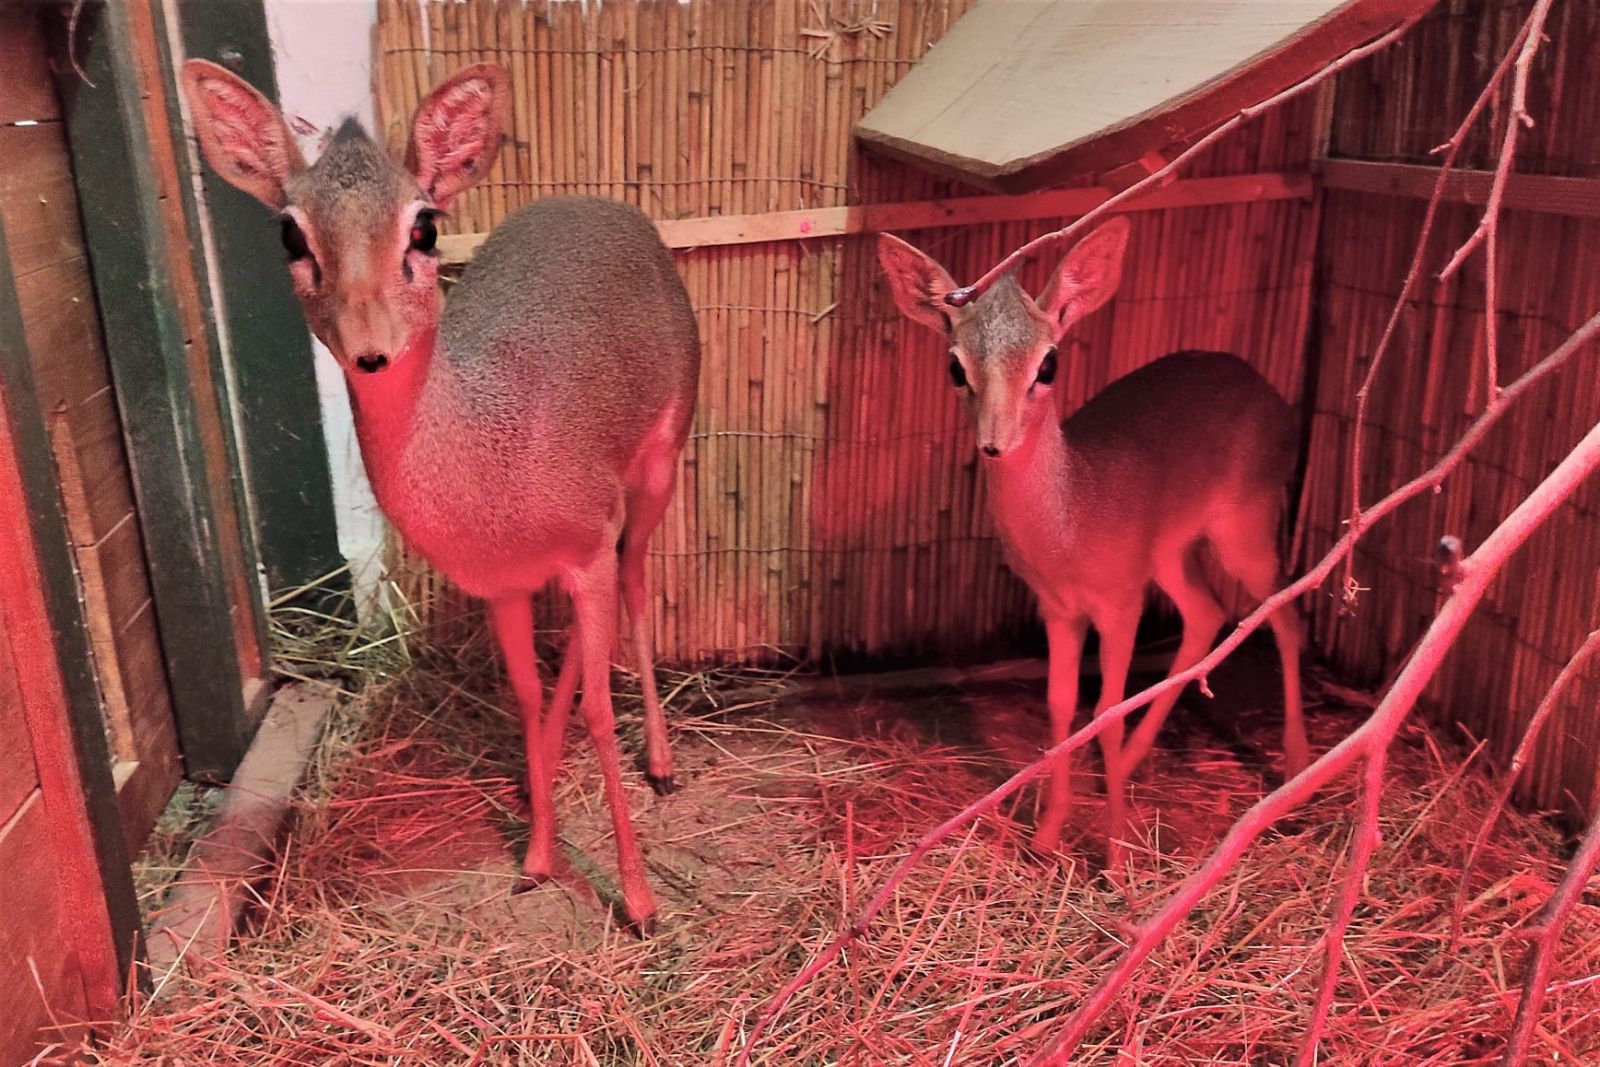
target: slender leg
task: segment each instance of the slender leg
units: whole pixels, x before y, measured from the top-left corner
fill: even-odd
[[[568,574],[568,584],[576,610],[581,647],[583,682],[581,708],[590,737],[597,751],[617,845],[620,877],[627,916],[642,936],[651,936],[657,905],[646,879],[644,864],[632,826],[620,769],[610,688],[610,643],[617,621],[617,556],[604,550],[586,568]]]
[[[1121,701],[1124,697],[1142,600],[1142,593],[1133,597],[1130,605],[1117,605],[1094,616],[1093,620],[1100,637],[1099,657],[1102,674],[1102,689],[1095,711],[1097,717],[1107,708]],[[1108,815],[1107,867],[1114,872],[1120,869],[1125,828],[1125,766],[1122,752],[1123,726],[1119,720],[1099,735],[1105,765]]]
[[[1227,616],[1198,571],[1193,555],[1187,551],[1167,562],[1157,571],[1156,582],[1174,600],[1182,618],[1182,638],[1168,676],[1187,670],[1207,654]],[[1148,753],[1164,722],[1180,695],[1180,690],[1174,689],[1159,697],[1150,705],[1123,751],[1124,772],[1131,774]]]
[[[630,622],[644,704],[645,768],[647,779],[659,795],[674,791],[674,766],[669,743],[665,716],[660,702],[653,661],[653,651],[649,621],[647,617],[644,572],[648,540],[661,519],[671,498],[672,485],[670,465],[665,478],[656,480],[666,486],[664,491],[641,490],[631,495],[628,502],[628,516],[620,556],[621,586]]]
[[[1285,708],[1284,742],[1286,775],[1291,778],[1304,770],[1309,764],[1309,750],[1303,719],[1300,668],[1300,652],[1303,641],[1302,622],[1298,606],[1290,603],[1272,615],[1270,621],[1280,654],[1284,678]],[[1269,589],[1261,598],[1271,595],[1276,589]]]
[[[1235,576],[1255,598],[1263,601],[1279,589],[1282,573],[1274,535],[1277,523],[1278,499],[1274,496],[1260,500],[1254,508],[1242,509],[1238,520],[1227,531],[1213,531],[1212,538],[1224,569]],[[1284,745],[1286,774],[1292,778],[1309,764],[1309,752],[1303,724],[1300,664],[1302,641],[1302,622],[1298,606],[1290,603],[1269,617],[1282,662],[1285,709]]]
[[[1049,652],[1048,697],[1052,746],[1061,742],[1070,734],[1076,710],[1081,652],[1088,621],[1080,616],[1075,618],[1061,617],[1045,619]],[[1045,809],[1035,829],[1032,845],[1039,852],[1052,852],[1059,847],[1061,831],[1072,804],[1070,758],[1059,762],[1052,770]]]
[[[493,627],[505,661],[508,675],[520,707],[528,772],[531,815],[531,837],[523,868],[524,887],[547,878],[552,873],[555,844],[555,817],[551,771],[546,761],[540,722],[542,693],[533,641],[534,633],[531,599],[526,594],[496,599],[491,605]]]
[[[578,626],[574,624],[570,628],[568,641],[552,699],[551,707],[544,723],[543,738],[547,764],[553,781],[562,762],[567,724],[577,687],[581,662],[581,643]]]
[[[667,794],[675,790],[674,767],[663,709],[660,702],[653,662],[653,652],[649,622],[645,612],[644,561],[644,541],[634,539],[630,534],[625,543],[621,561],[621,585],[631,626],[644,705],[645,767],[647,779],[658,794]]]

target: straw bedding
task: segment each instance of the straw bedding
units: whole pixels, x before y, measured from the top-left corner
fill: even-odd
[[[632,806],[663,909],[662,934],[642,943],[613,918],[609,824],[588,744],[575,724],[557,796],[566,866],[552,885],[513,895],[526,829],[517,732],[486,640],[418,653],[408,669],[382,671],[337,714],[276,865],[232,954],[168,979],[92,1062],[276,1064],[702,1064],[730,1062],[766,1001],[847,919],[919,833],[1026,761],[1043,739],[1042,693],[1019,683],[909,695],[779,701],[779,679],[746,674],[669,676],[681,791],[659,799],[631,774]],[[754,1060],[770,1064],[1004,1064],[1030,1051],[1115,956],[1129,915],[1146,910],[1271,782],[1277,684],[1270,654],[1249,648],[1212,681],[1216,700],[1187,697],[1133,796],[1136,844],[1123,891],[1096,874],[1099,768],[1079,763],[1078,838],[1048,862],[1025,849],[1031,806],[980,823],[916,869],[870,935],[802,992]],[[1402,739],[1384,809],[1384,841],[1348,939],[1350,956],[1323,1055],[1328,1064],[1493,1063],[1514,1009],[1524,949],[1516,934],[1546,900],[1563,864],[1561,839],[1546,821],[1515,813],[1503,821],[1474,885],[1459,947],[1450,946],[1450,896],[1494,782],[1466,745],[1418,731]],[[1352,796],[1344,785],[1257,847],[1227,884],[1150,960],[1126,1001],[1078,1063],[1275,1064],[1289,1062],[1315,990],[1318,938],[1350,831]],[[1567,932],[1541,1032],[1545,1062],[1600,1063],[1600,900],[1590,899]],[[1312,714],[1313,743],[1325,747],[1357,721],[1361,710],[1326,699]],[[636,688],[618,676],[624,749],[639,752]],[[141,883],[153,908],[174,847],[153,850]]]

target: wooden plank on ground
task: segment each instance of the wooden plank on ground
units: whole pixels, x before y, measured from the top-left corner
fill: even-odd
[[[184,870],[152,926],[148,940],[151,971],[160,977],[187,959],[219,958],[225,951],[234,925],[246,901],[247,884],[264,873],[281,831],[292,793],[299,783],[332,701],[326,692],[307,684],[280,689],[219,807],[213,828],[193,846]]]

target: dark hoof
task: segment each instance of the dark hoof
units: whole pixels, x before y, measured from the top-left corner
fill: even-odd
[[[657,921],[653,915],[640,920],[630,920],[628,925],[630,930],[641,940],[649,940],[654,938],[657,932]]]
[[[647,773],[646,778],[654,792],[660,796],[666,796],[675,792],[677,788],[674,777],[670,775],[661,777],[652,776]]]
[[[512,890],[512,895],[521,895],[541,886],[550,880],[551,875],[532,875],[524,874],[518,880]]]
[[[1024,852],[1032,862],[1045,866],[1057,865],[1065,861],[1059,840],[1053,843],[1041,843],[1037,838],[1029,838]]]

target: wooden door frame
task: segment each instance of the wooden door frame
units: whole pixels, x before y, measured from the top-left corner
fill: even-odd
[[[185,202],[194,210],[190,231],[199,233],[199,211],[208,215],[214,263],[206,263],[206,250],[196,246],[201,276],[214,269],[214,323],[221,322],[241,419],[239,449],[244,454],[260,558],[273,590],[290,590],[317,583],[312,606],[341,607],[350,579],[337,571],[346,564],[338,543],[332,486],[310,335],[286,270],[278,269],[284,255],[278,233],[261,203],[201,166],[198,175],[205,199],[203,210],[189,194]],[[160,14],[175,23],[180,41],[167,41],[168,49],[222,64],[252,84],[275,106],[279,101],[271,42],[263,0],[151,0]],[[188,152],[181,159],[187,192],[195,185]],[[180,145],[186,135],[178,108],[171,115]],[[170,82],[175,64],[170,54],[164,64]]]
[[[0,500],[23,504],[0,508],[0,622],[13,646],[43,804],[53,832],[62,908],[71,916],[70,928],[81,970],[87,1006],[91,1019],[114,1019],[122,1016],[122,994],[141,950],[142,931],[89,639],[81,608],[71,548],[46,421],[38,400],[4,228],[0,221],[0,395],[10,432],[0,431]]]
[[[72,62],[58,64],[57,86],[78,192],[86,245],[135,483],[135,493],[186,774],[192,779],[226,781],[242,759],[265,705],[264,679],[246,677],[245,663],[266,656],[265,614],[248,539],[250,521],[238,469],[224,375],[214,361],[210,368],[218,396],[202,399],[187,350],[173,257],[193,252],[171,246],[151,153],[153,138],[145,116],[137,33],[162,29],[134,21],[156,19],[148,0],[113,0],[84,8],[71,34],[60,34],[73,50]],[[246,535],[247,598],[256,647],[242,650],[220,552],[222,527],[210,496],[214,465],[228,462],[238,527]],[[221,413],[226,456],[208,455],[201,432],[201,399]],[[168,78],[169,71],[144,71],[146,77]],[[194,298],[209,304],[203,284]]]

